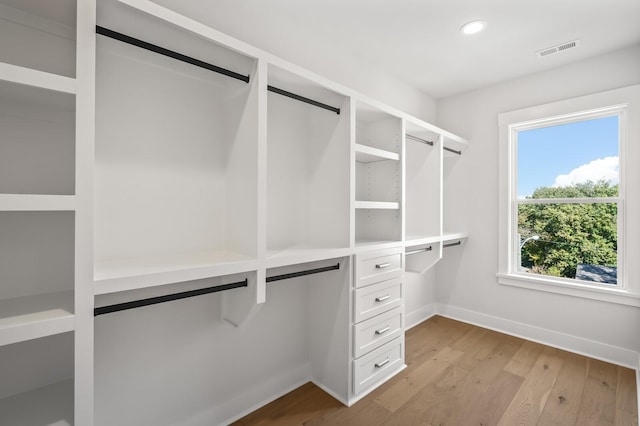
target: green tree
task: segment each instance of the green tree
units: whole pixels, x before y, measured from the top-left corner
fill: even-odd
[[[546,203],[544,204],[520,204],[518,214],[518,223],[519,233],[524,237],[539,235],[539,240],[528,242],[521,250],[523,265],[529,267],[534,272],[570,278],[575,278],[577,263],[612,266],[617,266],[617,205],[613,203],[595,203],[561,204]],[[614,197],[618,195],[618,185],[612,185],[606,181],[582,183],[566,187],[543,187],[536,189],[530,199]]]

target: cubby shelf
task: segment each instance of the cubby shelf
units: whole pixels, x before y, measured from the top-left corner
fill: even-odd
[[[76,197],[71,195],[42,195],[20,194],[0,194],[0,211],[71,211],[75,209],[76,203]]]
[[[398,161],[400,157],[398,153],[396,153],[360,144],[355,144],[356,161],[363,163],[375,162],[377,161],[392,160]]]
[[[65,291],[48,294],[44,294],[0,300],[0,346],[70,331],[74,330],[73,297],[73,291]]]
[[[358,209],[386,210],[395,210],[399,209],[400,203],[396,202],[389,202],[367,201],[355,201],[355,208]]]
[[[0,80],[6,82],[24,85],[66,93],[72,94],[76,94],[76,80],[72,78],[46,72],[23,67],[6,63],[0,62]]]

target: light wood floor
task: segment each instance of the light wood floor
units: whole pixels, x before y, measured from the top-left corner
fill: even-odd
[[[239,420],[235,425],[306,425],[403,425],[459,426],[522,425],[602,426],[611,425],[638,425],[635,371],[442,317],[434,317],[406,332],[406,369],[348,409],[313,384],[308,383]]]

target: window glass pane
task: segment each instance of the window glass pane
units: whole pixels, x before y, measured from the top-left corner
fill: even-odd
[[[618,195],[619,159],[619,116],[612,116],[559,125],[519,131],[517,141],[517,194],[519,199],[532,198],[556,198],[609,197]]]
[[[572,204],[525,204],[518,205],[518,220],[519,248],[517,255],[518,272],[531,273],[617,285],[617,251],[618,247],[617,228],[618,205],[614,203]]]

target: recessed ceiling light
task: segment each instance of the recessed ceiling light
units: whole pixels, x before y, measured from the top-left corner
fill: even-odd
[[[482,21],[478,20],[476,21],[472,21],[465,24],[460,28],[460,30],[463,34],[468,35],[475,34],[480,32],[485,29],[487,25],[487,21]]]

